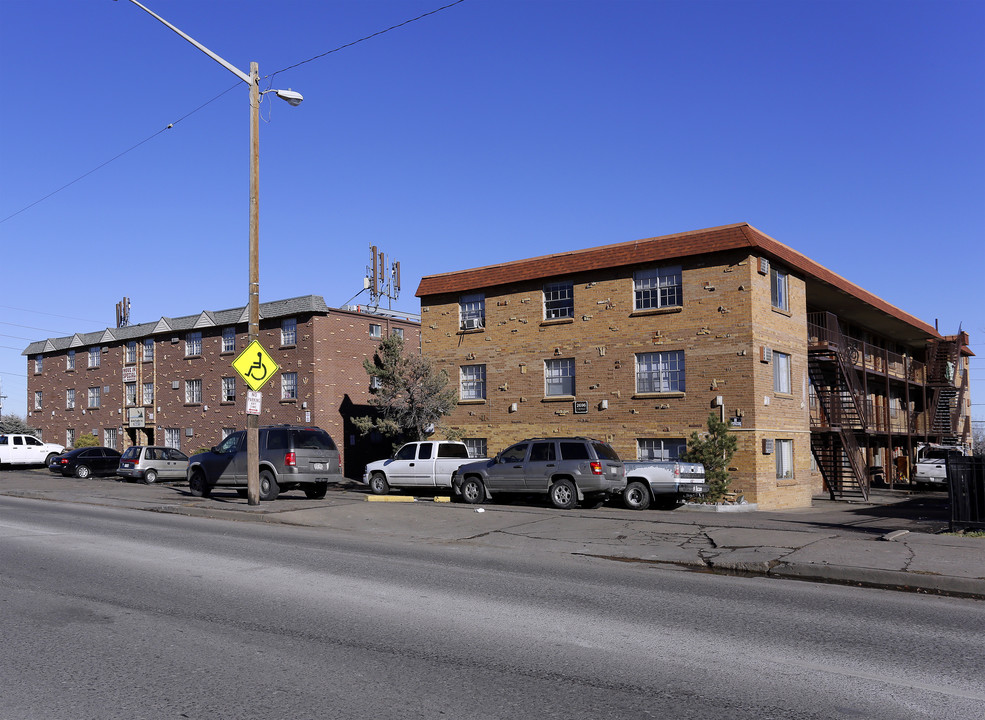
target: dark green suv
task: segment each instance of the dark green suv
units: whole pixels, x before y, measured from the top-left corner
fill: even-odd
[[[324,498],[330,482],[342,481],[339,452],[330,435],[320,428],[284,425],[260,427],[258,431],[260,499],[265,501],[274,500],[280,492],[300,488],[311,499]],[[240,496],[245,497],[247,493],[247,439],[246,430],[232,433],[210,451],[193,455],[189,460],[187,475],[191,494],[198,497],[208,497],[216,486],[234,487]]]

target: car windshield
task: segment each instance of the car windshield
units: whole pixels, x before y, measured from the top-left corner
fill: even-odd
[[[140,446],[132,446],[126,449],[122,456],[122,459],[128,459],[126,460],[134,459],[138,458],[140,453]]]
[[[601,459],[605,459],[619,462],[620,459],[612,447],[606,443],[596,442],[593,446],[597,455]]]

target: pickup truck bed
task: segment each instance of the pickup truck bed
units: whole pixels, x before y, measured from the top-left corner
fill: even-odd
[[[624,496],[624,503],[631,509],[644,510],[652,504],[675,505],[690,497],[707,493],[709,489],[705,475],[705,469],[702,464],[679,461],[638,461],[625,463],[627,486]]]

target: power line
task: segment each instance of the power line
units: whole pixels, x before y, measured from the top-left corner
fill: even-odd
[[[101,324],[101,322],[89,319],[80,318],[41,311],[4,305],[0,305],[0,308],[49,316],[64,319],[77,320],[83,322],[89,322],[97,324]]]

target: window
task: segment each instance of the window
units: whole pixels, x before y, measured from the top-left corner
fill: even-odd
[[[173,449],[180,450],[181,432],[180,428],[166,428],[164,432],[164,444],[165,446]]]
[[[678,306],[682,306],[682,266],[670,266],[662,268],[650,268],[634,272],[634,310],[644,310]]]
[[[125,355],[124,362],[130,364],[136,363],[137,349],[136,341],[128,341],[125,346]]]
[[[126,406],[133,406],[137,404],[137,382],[128,382],[124,383],[125,395],[125,402]]]
[[[460,296],[460,329],[466,330],[483,328],[485,324],[484,299],[484,294],[473,294]]]
[[[575,396],[575,366],[573,358],[563,359],[549,360],[545,362],[545,396]]]
[[[104,436],[103,443],[105,447],[117,449],[117,434],[118,432],[116,428],[104,428],[103,434]]]
[[[685,374],[684,351],[668,351],[670,352],[642,353],[636,355],[636,393],[685,392]]]
[[[199,356],[202,352],[202,332],[191,332],[186,335],[185,344],[185,356]]]
[[[154,357],[154,340],[150,338],[143,340],[143,362],[149,362],[153,361]]]
[[[66,441],[65,443],[66,447],[74,447],[75,433],[75,429],[66,429]]]
[[[101,404],[101,387],[88,387],[88,408],[99,408]]]
[[[292,318],[288,318],[281,321],[281,345],[296,345],[297,334],[296,319]]]
[[[788,277],[786,272],[771,265],[770,270],[771,292],[771,302],[773,307],[786,311],[789,311],[788,302]]]
[[[520,443],[504,450],[500,456],[500,461],[505,464],[516,464],[524,462],[528,445],[527,443]]]
[[[153,405],[154,399],[154,387],[153,382],[144,382],[142,388],[142,405]]]
[[[382,329],[381,325],[377,324],[369,324],[369,331],[370,337],[374,339],[378,339],[382,337]]]
[[[778,352],[774,350],[772,354],[772,358],[774,371],[774,377],[773,388],[775,392],[789,394],[792,392],[791,387],[791,355]]]
[[[555,445],[553,441],[537,442],[532,444],[529,458],[529,462],[554,462],[556,459]]]
[[[34,374],[41,374],[43,371],[43,355],[36,355],[34,362]]]
[[[236,432],[236,428],[222,428],[221,432],[221,436],[223,440],[224,440],[235,432]]]
[[[468,365],[460,367],[460,400],[484,400],[486,397],[486,365]]]
[[[67,389],[66,392],[66,409],[70,410],[75,408],[75,389]]]
[[[88,351],[88,368],[98,368],[100,365],[100,347],[91,347]]]
[[[75,350],[69,350],[66,357],[66,370],[73,371],[75,370]]]
[[[776,479],[788,479],[793,478],[793,457],[792,453],[793,447],[793,441],[777,439],[775,443]]]
[[[637,442],[637,460],[642,461],[670,461],[679,459],[686,449],[686,443],[685,439],[639,438]]]
[[[543,289],[544,303],[544,320],[573,318],[574,314],[573,301],[573,285],[570,281],[561,283],[553,283],[545,285]]]
[[[487,457],[487,438],[464,438],[463,441],[468,449],[469,457],[472,458],[482,458]]]
[[[391,335],[398,337],[402,340],[404,339],[404,328],[391,328]]]
[[[185,380],[185,404],[200,404],[202,401],[202,383],[201,379],[197,379],[193,380]]]
[[[34,391],[34,410],[42,410],[42,404],[43,396],[42,391]]]
[[[281,400],[295,400],[297,397],[297,373],[292,372],[290,373],[281,373]]]
[[[236,333],[234,327],[227,327],[222,329],[221,352],[225,353],[234,352],[236,345]]]
[[[223,402],[234,402],[236,399],[236,386],[235,377],[223,377],[221,380],[221,398]]]
[[[378,376],[372,376],[370,379],[370,390],[372,391],[379,390],[382,386],[382,382]]]

